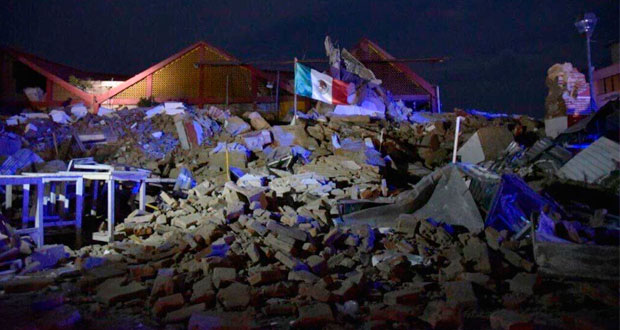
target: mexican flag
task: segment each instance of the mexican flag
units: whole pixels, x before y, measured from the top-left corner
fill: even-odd
[[[334,79],[330,76],[298,63],[295,63],[295,91],[297,95],[305,96],[325,103],[334,104],[348,104],[347,100],[348,92],[348,84],[340,80]]]

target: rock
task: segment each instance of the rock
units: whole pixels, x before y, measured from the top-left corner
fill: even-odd
[[[294,258],[279,251],[277,251],[275,255],[275,258],[281,262],[287,267],[290,269],[304,269],[308,267],[302,263],[298,260]]]
[[[459,260],[452,260],[450,264],[446,267],[443,268],[442,271],[445,277],[445,280],[450,281],[456,279],[457,276],[465,271],[465,268],[464,268]]]
[[[182,294],[179,293],[159,298],[156,302],[153,307],[153,311],[156,315],[161,316],[171,311],[178,309],[184,305],[184,299]]]
[[[197,224],[197,223],[201,218],[202,217],[200,213],[195,213],[188,215],[175,218],[172,221],[172,225],[185,229],[188,228],[193,225]]]
[[[423,287],[414,287],[416,288],[411,288],[394,291],[384,293],[383,302],[388,305],[394,305],[398,304],[405,305],[414,305],[419,303],[422,295],[424,291]]]
[[[34,291],[41,290],[49,286],[55,282],[52,278],[36,277],[25,277],[27,278],[12,279],[2,283],[2,287],[6,293],[18,293]]]
[[[520,255],[513,251],[503,247],[502,248],[501,246],[499,251],[503,254],[505,259],[512,265],[516,267],[521,268],[529,272],[533,269],[533,263],[521,257]]]
[[[532,318],[511,310],[503,309],[492,313],[489,318],[492,329],[508,330],[513,329],[524,329],[533,328],[533,325],[530,323]]]
[[[253,129],[256,130],[270,129],[271,127],[267,121],[257,112],[251,112],[246,116],[250,119],[250,123]]]
[[[248,329],[253,328],[251,316],[243,312],[194,312],[191,316],[188,323],[188,330],[205,330],[228,329]]]
[[[192,294],[190,300],[191,304],[204,303],[208,306],[212,306],[215,301],[216,294],[212,287],[212,282],[210,277],[205,277],[193,284],[192,290]]]
[[[265,209],[267,206],[267,200],[264,192],[265,189],[257,187],[241,187],[234,183],[229,181],[225,185],[226,188],[236,192],[244,196],[248,200],[248,204],[255,202],[259,204],[261,209]]]
[[[169,196],[166,192],[162,191],[160,194],[160,198],[167,204],[171,207],[175,208],[178,204],[178,202],[173,198]]]
[[[204,303],[200,303],[176,310],[169,313],[165,316],[164,321],[166,323],[175,323],[184,321],[189,319],[192,314],[199,312],[204,311],[206,307]]]
[[[223,289],[220,289],[217,295],[218,300],[222,303],[226,310],[230,310],[243,309],[249,304],[250,300],[250,286],[236,282]]]
[[[470,238],[467,242],[463,249],[463,254],[466,261],[474,262],[474,269],[479,272],[486,274],[488,274],[492,272],[489,256],[487,245],[477,238]]]
[[[477,307],[478,302],[471,283],[466,281],[455,281],[453,282],[446,282],[442,284],[446,297],[446,301],[451,304],[462,307],[467,308],[473,308]]]
[[[421,319],[430,324],[433,329],[460,329],[463,324],[463,316],[459,306],[450,305],[448,302],[438,300],[434,300],[427,304]]]
[[[534,287],[536,284],[538,278],[538,274],[518,273],[509,282],[510,286],[510,290],[515,293],[521,293],[527,295],[534,295]]]
[[[127,217],[124,222],[127,223],[134,223],[138,224],[149,223],[153,221],[155,217],[155,215],[151,213],[150,214],[138,215],[131,217]]]
[[[334,321],[334,317],[331,309],[329,305],[324,303],[318,303],[314,304],[303,306],[299,308],[299,318],[295,322],[295,326],[306,327],[312,326],[313,327],[321,326]]]
[[[39,262],[37,269],[38,270],[49,268],[57,265],[59,261],[68,257],[69,255],[65,250],[65,245],[46,245],[38,248],[27,258],[33,262]]]
[[[227,119],[226,120],[224,127],[227,132],[231,135],[234,136],[244,133],[250,130],[250,125],[249,125],[242,119],[236,116],[232,116]]]
[[[309,257],[308,257],[306,261],[306,262],[308,266],[312,272],[318,275],[323,275],[327,270],[327,264],[326,260],[322,257],[317,255],[313,255]]]
[[[300,241],[305,241],[307,238],[307,234],[303,231],[290,227],[281,225],[272,220],[267,222],[267,229],[271,230],[272,232],[277,233],[278,237],[287,236]]]
[[[318,281],[319,277],[306,270],[299,270],[297,271],[290,271],[288,275],[288,280],[291,281],[302,281],[307,283],[312,284]]]
[[[216,288],[219,288],[235,281],[237,276],[235,268],[228,268],[218,267],[213,269],[213,273],[212,278],[213,283]]]
[[[148,288],[137,282],[130,282],[129,284],[123,285],[123,278],[110,278],[97,287],[96,299],[101,302],[109,305],[141,297],[146,296],[148,292]]]
[[[253,286],[257,286],[267,284],[273,283],[281,280],[284,278],[285,274],[279,270],[266,270],[264,271],[260,271],[253,274],[248,278],[248,283]]]
[[[157,276],[154,282],[151,292],[151,296],[155,297],[160,296],[168,296],[173,294],[175,286],[173,278],[171,274],[162,273],[160,269],[160,273]]]
[[[271,130],[275,143],[279,146],[286,146],[297,145],[301,146],[306,149],[315,149],[318,145],[315,140],[308,135],[305,131],[303,125],[283,125],[281,126],[273,126]]]

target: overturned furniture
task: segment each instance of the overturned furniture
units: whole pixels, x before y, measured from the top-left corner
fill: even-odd
[[[12,208],[13,198],[13,186],[22,186],[22,229],[16,230],[19,235],[30,235],[38,246],[44,245],[44,227],[55,226],[75,226],[77,238],[79,241],[81,232],[82,220],[83,196],[83,177],[72,173],[50,173],[48,174],[6,175],[0,176],[0,185],[4,187],[5,191],[5,207],[8,209]],[[57,197],[61,197],[65,204],[65,209],[68,210],[69,206],[69,201],[66,197],[67,187],[68,183],[75,183],[75,219],[67,220],[53,214],[50,207],[46,215],[46,207],[49,202],[56,203]],[[32,186],[36,186],[35,213],[34,217],[30,217],[30,190]],[[64,195],[56,196],[54,187],[58,183],[64,184]],[[45,195],[45,185],[51,184],[49,197]],[[27,228],[28,223],[34,221],[34,228]]]

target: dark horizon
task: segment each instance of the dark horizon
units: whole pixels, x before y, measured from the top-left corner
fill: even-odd
[[[204,40],[243,60],[285,60],[293,58],[324,58],[323,38],[328,35],[342,47],[349,49],[363,37],[368,37],[397,58],[449,57],[448,62],[437,64],[411,64],[412,68],[429,82],[440,85],[443,111],[452,111],[454,107],[543,116],[546,70],[555,63],[571,62],[584,73],[586,65],[585,42],[572,24],[585,11],[594,12],[599,18],[592,42],[593,66],[598,67],[609,65],[610,57],[606,44],[618,38],[618,6],[610,1],[568,2],[559,7],[556,3],[527,1],[522,3],[502,2],[490,5],[482,1],[432,2],[406,3],[391,1],[376,3],[369,1],[306,2],[290,1],[285,3],[233,1],[208,6],[199,1],[186,1],[181,4],[154,0],[150,1],[93,2],[58,1],[53,5],[32,1],[5,1],[6,19],[0,21],[0,44],[18,48],[46,59],[88,71],[118,73],[133,75],[162,60],[197,41]]]

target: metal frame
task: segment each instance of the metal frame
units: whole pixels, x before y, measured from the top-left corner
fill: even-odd
[[[42,246],[44,242],[44,227],[53,226],[62,226],[75,225],[78,242],[82,241],[81,236],[84,190],[84,179],[96,182],[103,181],[107,186],[107,234],[103,237],[94,232],[93,239],[110,242],[114,241],[115,207],[115,190],[117,181],[130,181],[139,183],[139,209],[144,212],[145,208],[146,186],[148,182],[160,182],[147,179],[149,172],[141,171],[116,171],[112,170],[107,172],[84,172],[68,171],[53,173],[25,173],[21,175],[0,175],[0,185],[6,186],[5,195],[5,208],[12,208],[13,185],[23,185],[22,214],[22,229],[17,230],[17,234],[35,234],[34,240],[38,246]],[[60,220],[60,216],[45,213],[45,205],[50,204],[54,205],[58,199],[55,192],[55,184],[59,182],[64,183],[75,182],[76,188],[76,206],[75,219],[69,220]],[[27,224],[31,219],[29,212],[30,194],[30,188],[33,184],[37,186],[36,211],[34,219],[35,228],[26,228]],[[61,198],[65,203],[65,209],[69,208],[65,185],[65,192]],[[51,184],[50,195],[45,197],[45,184]],[[44,220],[57,220],[47,222]]]
[[[83,177],[74,175],[68,175],[49,173],[22,173],[22,176],[29,177],[34,177],[41,178],[44,189],[46,184],[50,184],[50,191],[49,196],[46,196],[44,191],[43,204],[43,223],[44,227],[55,226],[63,226],[76,225],[77,237],[80,237],[82,224],[83,203],[84,197],[84,181]],[[69,200],[67,197],[67,185],[72,182],[76,185],[76,202],[75,219],[65,220],[60,220],[59,216],[53,214],[55,209],[56,202],[60,200],[64,202],[64,209],[68,211],[69,205]],[[60,182],[64,184],[63,190],[63,194],[57,196],[55,191],[56,184]],[[21,222],[30,222],[30,217],[23,218]],[[58,220],[56,221],[45,221],[47,220]]]
[[[107,229],[107,234],[104,238],[96,232],[93,235],[93,240],[104,241],[110,242],[114,241],[115,207],[115,193],[116,181],[131,181],[140,183],[139,194],[139,209],[144,212],[145,208],[145,202],[147,178],[150,172],[140,171],[112,171],[106,172],[78,172],[74,171],[66,172],[58,172],[58,174],[75,175],[81,176],[84,180],[97,181],[104,181],[107,185],[107,220],[108,224]]]
[[[43,222],[43,191],[44,187],[42,178],[33,177],[13,176],[2,175],[0,178],[0,185],[6,186],[10,186],[11,190],[13,185],[22,185],[24,193],[22,215],[22,223],[24,218],[29,216],[29,198],[31,185],[37,185],[37,196],[35,218],[35,228],[22,228],[15,231],[20,235],[25,235],[23,234],[34,236],[33,238],[38,246],[42,246],[44,241]],[[12,192],[6,195],[12,197]],[[12,203],[5,201],[5,205]]]

